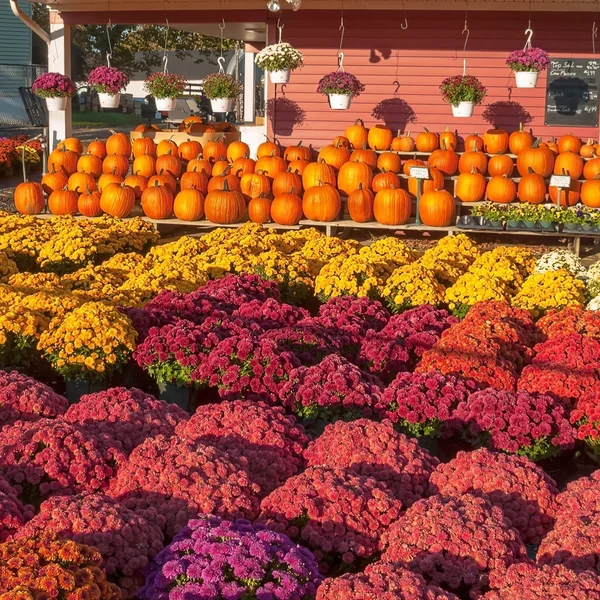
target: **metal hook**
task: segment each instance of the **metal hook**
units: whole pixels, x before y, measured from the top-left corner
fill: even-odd
[[[226,26],[224,17],[223,19],[222,17],[222,21],[218,26],[222,33],[225,29],[225,25]]]
[[[393,83],[396,87],[394,94],[397,94],[401,85],[399,81],[397,80],[396,79]]]
[[[278,43],[281,44],[282,42],[282,32],[285,25],[286,24],[280,24],[280,19],[278,19],[277,26],[277,27],[279,34],[278,39]]]
[[[112,46],[110,36],[110,27],[112,27],[112,23],[110,19],[106,26],[106,30],[109,49],[109,51],[106,55],[107,65],[110,69],[111,65],[112,51]]]
[[[525,32],[526,36],[527,34],[527,39],[524,48],[528,48],[531,47],[531,41],[533,34],[533,30],[530,28],[532,27],[528,27]]]
[[[467,60],[465,57],[463,60],[463,77],[466,76],[466,68]]]
[[[470,35],[470,31],[468,27],[467,20],[465,19],[464,27],[461,34],[464,35],[466,32],[465,43],[464,41],[463,52],[467,51],[466,50],[467,46]]]
[[[162,60],[163,62],[163,73],[165,73],[165,75],[168,71],[167,64],[168,66],[168,56],[165,51],[165,55],[164,55]]]
[[[592,27],[592,38],[593,54],[597,53],[596,52],[595,43],[595,37],[596,39],[598,33],[598,29],[596,25],[596,21],[594,21]]]
[[[338,57],[338,71],[344,71],[343,62],[344,57],[344,53],[343,52],[339,52]]]
[[[217,61],[219,65],[219,71],[220,73],[224,73],[224,69],[225,59],[223,56],[220,56],[217,60]]]
[[[407,17],[405,17],[404,20],[404,24],[401,24],[400,26],[402,30],[407,30],[408,28],[408,24]]]

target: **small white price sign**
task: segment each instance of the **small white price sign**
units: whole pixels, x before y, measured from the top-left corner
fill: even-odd
[[[559,188],[566,189],[570,188],[571,184],[571,177],[567,175],[551,175],[550,186]]]
[[[416,166],[418,167],[410,167],[409,173],[411,178],[427,180],[430,178],[429,169],[428,167],[422,167]]]

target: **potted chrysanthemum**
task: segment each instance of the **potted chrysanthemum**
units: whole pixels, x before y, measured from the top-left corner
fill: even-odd
[[[182,76],[163,72],[156,72],[147,77],[144,86],[147,91],[155,98],[156,108],[157,112],[167,112],[173,110],[176,105],[177,97],[183,93],[188,83],[186,79]]]
[[[129,77],[122,71],[115,67],[101,66],[92,70],[88,77],[88,83],[98,94],[101,108],[118,108],[120,100],[120,93],[127,85],[129,81]]]
[[[343,71],[334,71],[324,76],[319,82],[317,92],[328,96],[331,109],[336,110],[345,110],[349,108],[353,97],[357,96],[366,88],[358,79],[358,78],[350,73]]]
[[[76,94],[76,89],[72,80],[68,77],[62,74],[54,72],[50,72],[41,75],[35,80],[32,86],[32,92],[36,95],[45,99],[49,111],[64,111],[66,107],[68,99]]]
[[[269,72],[269,76],[272,83],[279,84],[289,83],[291,72],[303,66],[303,55],[289,43],[277,43],[266,47],[257,54],[255,61],[258,66],[262,69]]]
[[[454,117],[468,117],[472,116],[475,105],[481,104],[486,95],[487,91],[478,78],[468,75],[456,75],[458,76],[448,77],[443,80],[440,86],[440,90],[444,101],[452,105],[452,109]]]
[[[232,110],[236,99],[239,95],[243,88],[242,84],[229,74],[219,72],[208,75],[203,82],[203,94],[210,99],[213,112],[218,113],[227,113]]]
[[[536,87],[540,71],[546,70],[549,66],[550,62],[548,53],[540,48],[526,47],[525,49],[513,51],[509,56],[506,63],[514,73],[517,88],[534,88]]]

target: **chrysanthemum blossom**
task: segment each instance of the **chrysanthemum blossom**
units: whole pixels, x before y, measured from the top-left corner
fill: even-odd
[[[559,516],[566,515],[576,516],[600,513],[600,470],[596,470],[588,476],[579,478],[569,483],[565,489],[556,497],[558,507],[557,511]]]
[[[22,504],[18,498],[16,490],[0,476],[0,542],[4,542],[21,528],[27,520],[33,517],[33,508]]]

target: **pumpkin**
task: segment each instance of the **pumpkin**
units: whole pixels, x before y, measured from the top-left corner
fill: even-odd
[[[214,163],[212,168],[211,175],[213,177],[221,176],[230,172],[232,168],[232,165],[226,161],[219,160]]]
[[[142,194],[147,187],[148,183],[148,178],[138,175],[133,174],[126,177],[124,181],[124,185],[133,189],[136,199],[140,199],[142,196]]]
[[[508,177],[512,176],[514,165],[513,159],[509,156],[505,155],[495,155],[489,158],[487,167],[488,173],[491,177],[498,176],[502,176],[506,175]]]
[[[402,171],[402,163],[401,159],[399,155],[393,152],[385,152],[380,154],[377,161],[377,168],[381,171],[389,171],[398,174]]]
[[[203,154],[204,158],[208,160],[211,164],[219,160],[226,160],[227,156],[227,147],[225,143],[219,139],[220,140],[210,141],[206,143],[203,150]]]
[[[482,151],[484,147],[484,143],[483,139],[476,133],[469,135],[465,138],[464,142],[464,146],[466,151]]]
[[[583,171],[583,175],[586,180],[592,180],[596,178],[596,176],[600,174],[600,157],[598,158],[589,159],[591,160],[585,162]]]
[[[244,219],[246,208],[246,203],[243,195],[239,192],[231,191],[226,188],[225,190],[216,190],[207,194],[205,201],[205,210],[206,218],[210,221],[219,224],[232,224],[240,222]]]
[[[87,189],[96,190],[96,180],[90,175],[86,173],[75,173],[69,177],[67,186],[69,190],[77,192],[78,196],[84,192]]]
[[[407,192],[399,188],[392,188],[394,189],[382,190],[375,195],[373,205],[373,211],[375,219],[380,223],[386,225],[401,225],[408,222],[411,214],[412,206],[411,200]]]
[[[348,148],[350,147],[350,142],[347,137],[343,136],[337,136],[332,140],[332,145],[337,146]]]
[[[48,171],[53,171],[62,172],[69,176],[76,172],[77,170],[78,155],[74,152],[65,148],[63,149],[57,148],[51,152],[48,158]]]
[[[200,173],[204,173],[209,178],[212,174],[212,165],[207,159],[197,158],[190,161],[187,166],[187,172],[195,171]]]
[[[87,153],[94,155],[103,160],[107,155],[105,143],[97,138],[88,144],[87,149]]]
[[[48,208],[52,214],[59,215],[77,215],[79,194],[72,190],[63,189],[65,190],[57,190],[51,193],[48,199]]]
[[[481,200],[485,194],[486,182],[485,177],[474,167],[472,167],[472,171],[468,173],[462,172],[456,181],[455,194],[457,198],[464,202],[477,202]]]
[[[180,190],[185,191],[192,189],[196,189],[205,195],[208,191],[208,185],[209,181],[204,173],[195,171],[190,171],[182,174],[180,181]]]
[[[595,156],[596,152],[596,147],[593,139],[591,137],[585,144],[581,146],[579,153],[583,158],[591,158]]]
[[[419,133],[415,141],[416,149],[420,152],[432,152],[438,148],[439,144],[438,136],[434,133],[425,128],[423,132]]]
[[[132,171],[135,175],[139,175],[148,178],[152,177],[156,172],[156,161],[152,156],[148,155],[143,155],[134,159],[132,166]]]
[[[255,161],[250,158],[242,158],[244,157],[235,159],[232,165],[232,173],[236,176],[240,178],[245,174],[251,174],[255,172]]]
[[[302,203],[302,210],[307,219],[314,221],[326,222],[330,222],[336,219],[341,209],[341,199],[338,190],[333,186],[326,184],[322,184],[312,187],[305,191]]]
[[[281,194],[276,196],[270,205],[270,216],[275,223],[282,225],[297,225],[303,217],[303,200],[296,194],[293,192]],[[251,200],[251,204],[255,201],[259,201],[259,203],[264,203],[266,199],[256,198]],[[256,210],[256,206],[252,209]]]
[[[187,139],[179,145],[179,156],[183,161],[188,162],[194,159],[201,154],[203,149],[201,143],[196,140]]]
[[[133,140],[132,145],[132,152],[135,159],[141,156],[146,156],[156,157],[156,152],[157,150],[156,145],[153,139],[145,137],[141,137]]]
[[[77,171],[81,173],[86,173],[91,175],[92,177],[97,178],[102,174],[102,160],[96,156],[88,153],[80,156],[77,163]]]
[[[530,172],[522,177],[518,184],[518,197],[520,201],[535,204],[539,204],[545,202],[546,192],[546,184],[544,178],[531,170]]]
[[[302,140],[296,145],[287,147],[284,152],[283,158],[288,162],[295,160],[305,160],[309,161],[313,158],[312,148],[308,147],[302,145]]]
[[[107,155],[117,155],[124,156],[128,158],[131,154],[132,149],[129,137],[123,133],[112,132],[112,135],[107,138],[106,145]]]
[[[198,115],[192,115],[182,120],[182,124],[185,128],[186,127],[194,123],[202,124],[203,123],[202,118]]]
[[[458,143],[458,139],[456,133],[451,131],[446,127],[445,131],[439,135],[439,144],[442,149],[452,150],[456,151]]]
[[[346,162],[341,168],[338,175],[337,187],[347,195],[358,189],[361,184],[363,188],[370,188],[372,183],[373,175],[371,168],[365,163],[360,161]]]
[[[111,183],[105,187],[101,194],[100,202],[100,206],[103,212],[111,216],[118,218],[125,218],[129,216],[135,204],[135,194],[133,190],[123,184]]]
[[[422,193],[428,191],[443,189],[445,182],[443,173],[434,167],[429,167],[429,174],[430,178],[427,180],[422,180]],[[418,180],[415,178],[409,177],[408,182],[408,192],[413,197],[417,196]]]
[[[419,205],[419,213],[421,221],[425,225],[433,227],[446,227],[451,225],[455,225],[456,212],[455,211],[455,201],[451,194],[445,190],[433,190],[424,193],[421,197]]]
[[[373,177],[371,184],[372,191],[376,193],[381,190],[385,189],[398,188],[400,187],[400,181],[399,176],[392,172],[383,171]]]
[[[559,175],[563,174],[570,175],[572,178],[577,179],[581,178],[584,167],[584,162],[581,156],[570,151],[561,153],[555,158],[554,169],[553,173]]]
[[[432,152],[428,159],[428,163],[431,167],[435,167],[440,170],[444,174],[450,176],[454,175],[458,168],[459,157],[455,151],[447,149],[445,142],[442,143],[442,148]]]
[[[68,183],[68,176],[64,172],[60,171],[53,170],[44,175],[41,180],[42,190],[49,196],[53,191],[65,188]]]
[[[213,177],[209,180],[207,190],[209,193],[213,191],[220,190],[228,189],[232,191],[240,192],[241,190],[240,179],[228,171],[224,171],[224,175]]]
[[[176,217],[177,218],[184,221],[197,221],[201,219],[204,214],[204,196],[202,192],[197,189],[190,188],[192,189],[182,189],[175,197],[173,205],[173,211]]]
[[[415,140],[411,137],[410,132],[406,132],[405,135],[401,136],[401,132],[399,130],[397,136],[393,140],[391,146],[391,150],[399,152],[413,152],[415,149]]]
[[[506,176],[495,176],[488,182],[486,190],[486,200],[499,203],[510,203],[515,199],[517,191],[517,187],[514,181]]]
[[[600,174],[593,179],[585,181],[582,185],[580,194],[582,203],[589,207],[600,208]]]
[[[174,195],[176,193],[177,183],[176,181],[170,173],[164,171],[160,171],[159,173],[151,177],[148,181],[148,187],[153,187],[157,181],[158,185],[168,187]]]
[[[77,205],[79,214],[91,218],[97,217],[102,214],[102,210],[100,204],[101,195],[99,191],[93,191],[87,190],[79,196]]]
[[[178,146],[176,142],[169,138],[170,139],[165,139],[159,142],[156,149],[156,156],[157,158],[164,155],[170,155],[175,157],[179,157],[179,150]]]
[[[308,161],[300,160],[296,160],[290,162],[288,166],[288,170],[301,176],[303,176],[304,171],[307,165],[312,164]]]
[[[373,209],[374,199],[374,195],[372,191],[360,185],[358,189],[352,192],[348,197],[347,204],[349,213],[352,220],[359,223],[370,222],[374,217]]]
[[[272,192],[274,199],[283,194],[291,193],[290,190],[294,189],[295,193],[299,195],[302,194],[302,178],[298,175],[288,170],[277,175],[273,181],[272,186]]]
[[[124,178],[121,176],[114,173],[109,173],[101,175],[97,183],[97,188],[100,193],[102,193],[105,187],[112,183],[116,183],[119,184],[123,182]]]
[[[156,171],[159,172],[164,170],[169,173],[175,178],[177,179],[180,175],[182,171],[182,163],[180,158],[170,153],[159,155],[156,160]]]
[[[302,179],[303,189],[305,190],[318,185],[321,183],[336,186],[337,181],[335,171],[333,167],[323,162],[316,162],[307,164],[302,174]]]
[[[509,137],[509,149],[512,154],[518,155],[523,150],[532,146],[535,140],[532,134],[524,130],[522,122],[521,124],[520,122],[518,130],[511,133]]]
[[[83,153],[83,145],[81,141],[77,138],[72,137],[70,138],[66,138],[58,144],[57,148],[69,150],[79,155]]]
[[[545,146],[556,156],[559,152],[558,146],[557,142],[555,138],[551,138],[546,144],[540,143],[540,146]]]
[[[248,214],[250,221],[263,224],[268,223],[271,219],[271,200],[263,195],[259,196],[259,197],[251,199],[248,205]],[[300,209],[301,211],[301,204]]]
[[[387,125],[377,124],[369,129],[367,137],[367,142],[369,147],[374,150],[383,151],[389,150],[394,136],[392,131]]]
[[[406,161],[405,162],[403,168],[403,172],[406,176],[410,175],[410,168],[412,167],[421,166],[425,166],[426,163],[423,160],[414,158]]]
[[[345,136],[349,142],[350,148],[361,148],[368,143],[368,131],[365,127],[362,119],[357,119],[354,124],[347,128],[345,132]]]
[[[484,152],[470,150],[472,151],[465,151],[460,157],[458,163],[458,170],[460,174],[465,173],[470,174],[474,168],[479,174],[484,174],[488,167],[488,158]]]
[[[328,145],[321,149],[316,160],[330,164],[337,172],[342,165],[350,160],[351,153],[348,148],[341,146]]]
[[[574,179],[571,179],[571,184],[569,189],[560,189],[560,200],[559,197],[559,188],[552,186],[548,187],[550,199],[553,203],[563,207],[576,205],[579,200],[581,187],[580,182]]]
[[[129,161],[128,157],[121,155],[111,155],[109,154],[104,160],[102,164],[102,170],[104,174],[114,173],[123,177],[126,176],[129,170]]]
[[[560,137],[557,142],[558,152],[561,153],[568,152],[579,153],[582,145],[582,141],[577,137],[572,134],[568,134]]]
[[[267,140],[259,145],[257,149],[257,159],[265,157],[281,157],[281,147],[277,143],[271,142]]]
[[[517,170],[522,177],[528,173],[530,168],[535,172],[545,178],[549,176],[552,172],[555,160],[554,155],[548,148],[539,146],[539,140],[536,140],[532,146],[522,151],[517,158]]]
[[[250,150],[249,146],[245,142],[239,141],[235,141],[230,143],[227,149],[226,155],[227,159],[230,163],[234,163],[236,159],[243,158],[248,158],[250,155]]]
[[[349,162],[354,162],[359,161],[364,163],[369,166],[371,170],[375,169],[377,165],[378,156],[376,151],[365,148],[359,149],[355,149],[350,156]]]
[[[503,154],[509,149],[509,133],[503,129],[490,129],[484,133],[483,142],[484,150],[490,154]]]
[[[45,204],[44,191],[41,184],[36,182],[26,182],[18,184],[14,192],[14,202],[16,210],[21,214],[30,215],[34,215],[41,214],[45,208]]]
[[[240,190],[247,202],[248,202],[253,198],[261,196],[261,194],[267,197],[270,197],[271,189],[271,180],[262,173],[254,173],[252,174],[247,174],[243,175],[240,181]]]
[[[160,219],[167,219],[172,215],[174,203],[173,193],[167,187],[159,186],[156,181],[154,186],[146,188],[142,194],[141,199],[141,204],[143,212],[148,218],[157,220]]]
[[[152,124],[151,123],[149,119],[147,124],[141,124],[135,127],[134,131],[137,132],[141,133],[152,132],[163,131],[158,125]]]
[[[287,166],[283,159],[273,154],[274,155],[264,156],[258,159],[255,166],[255,172],[261,172],[266,176],[272,179],[274,179],[278,173],[286,172]]]

